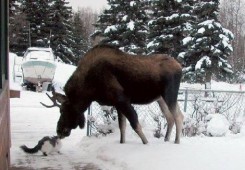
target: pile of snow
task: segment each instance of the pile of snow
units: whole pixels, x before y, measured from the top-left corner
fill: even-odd
[[[212,80],[211,83],[211,88],[212,90],[229,91],[245,91],[245,85],[243,84],[231,84],[224,82],[219,82]],[[205,84],[193,83],[191,84],[187,83],[183,82],[185,83],[181,83],[180,88],[181,89],[187,89],[204,90],[205,88]]]
[[[20,84],[18,84],[20,83],[15,81],[15,80],[17,72],[18,71],[17,68],[21,66],[18,66],[16,62],[18,61],[16,60],[20,60],[18,56],[17,55],[13,53],[9,53],[9,73],[10,89],[13,90],[20,90],[21,88]]]
[[[58,92],[64,91],[63,90],[63,88],[66,83],[71,75],[72,75],[76,68],[76,66],[66,64],[58,62],[56,65],[57,66],[56,69],[53,81],[53,84],[55,88],[57,91]]]
[[[245,124],[241,127],[240,132],[244,137],[245,135]]]
[[[225,117],[223,115],[219,114],[209,114],[206,119],[208,121],[207,126],[207,133],[208,135],[218,137],[225,136],[226,134],[229,130],[229,123]]]

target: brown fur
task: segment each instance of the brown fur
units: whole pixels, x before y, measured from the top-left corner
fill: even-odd
[[[138,122],[137,114],[131,104],[145,104],[153,101],[159,98],[166,104],[165,108],[168,108],[168,112],[170,112],[176,124],[180,124],[179,127],[182,127],[182,121],[176,118],[181,114],[177,106],[177,96],[182,72],[180,64],[171,57],[159,54],[147,56],[130,55],[110,46],[105,45],[101,45],[93,48],[81,59],[77,68],[66,84],[64,89],[66,96],[59,96],[60,100],[62,97],[61,116],[57,126],[57,133],[62,137],[69,136],[71,129],[75,128],[79,125],[82,129],[85,121],[83,113],[91,103],[92,101],[96,101],[102,105],[108,105],[115,106],[119,114],[119,125],[121,132],[121,143],[125,143],[125,123],[123,123],[125,120],[124,116],[128,119],[132,127],[141,138],[143,143],[147,143],[147,141]],[[179,143],[179,133],[177,138],[176,134],[176,143]],[[165,113],[166,109],[162,108]]]

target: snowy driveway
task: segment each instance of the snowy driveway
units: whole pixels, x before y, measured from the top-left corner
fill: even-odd
[[[64,139],[62,142],[63,146],[60,154],[54,153],[48,157],[42,156],[41,152],[32,155],[24,153],[19,147],[24,144],[30,147],[35,146],[40,139],[45,136],[51,136],[56,135],[56,124],[59,117],[59,109],[57,108],[48,109],[43,107],[39,102],[41,101],[48,104],[52,104],[44,93],[38,93],[23,91],[20,99],[11,99],[11,135],[12,139],[11,156],[11,164],[15,169],[22,168],[26,170],[48,169],[53,170],[75,170],[82,169],[97,170],[96,166],[89,162],[84,158],[84,155],[79,152],[79,144],[81,140],[84,135],[84,131],[78,129],[73,132],[70,138]]]

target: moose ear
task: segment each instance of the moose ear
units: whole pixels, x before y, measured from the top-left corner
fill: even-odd
[[[66,99],[66,96],[62,94],[58,93],[55,93],[55,98],[56,98],[58,102],[62,104]]]

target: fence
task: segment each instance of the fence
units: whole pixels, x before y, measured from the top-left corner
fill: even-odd
[[[245,92],[237,91],[197,90],[188,89],[179,89],[178,101],[180,108],[184,114],[185,118],[184,123],[184,129],[190,119],[191,119],[197,122],[196,125],[201,122],[210,114],[220,114],[224,115],[229,122],[232,127],[233,124],[240,123],[244,120],[245,116]],[[88,123],[87,136],[91,135],[106,134],[112,132],[112,120],[115,120],[117,115],[116,110],[110,107],[104,107],[94,102],[90,107],[88,111]],[[139,119],[142,126],[148,126],[155,127],[156,130],[160,128],[166,128],[166,121],[157,103],[154,102],[147,105],[134,105],[135,110],[138,114]]]

